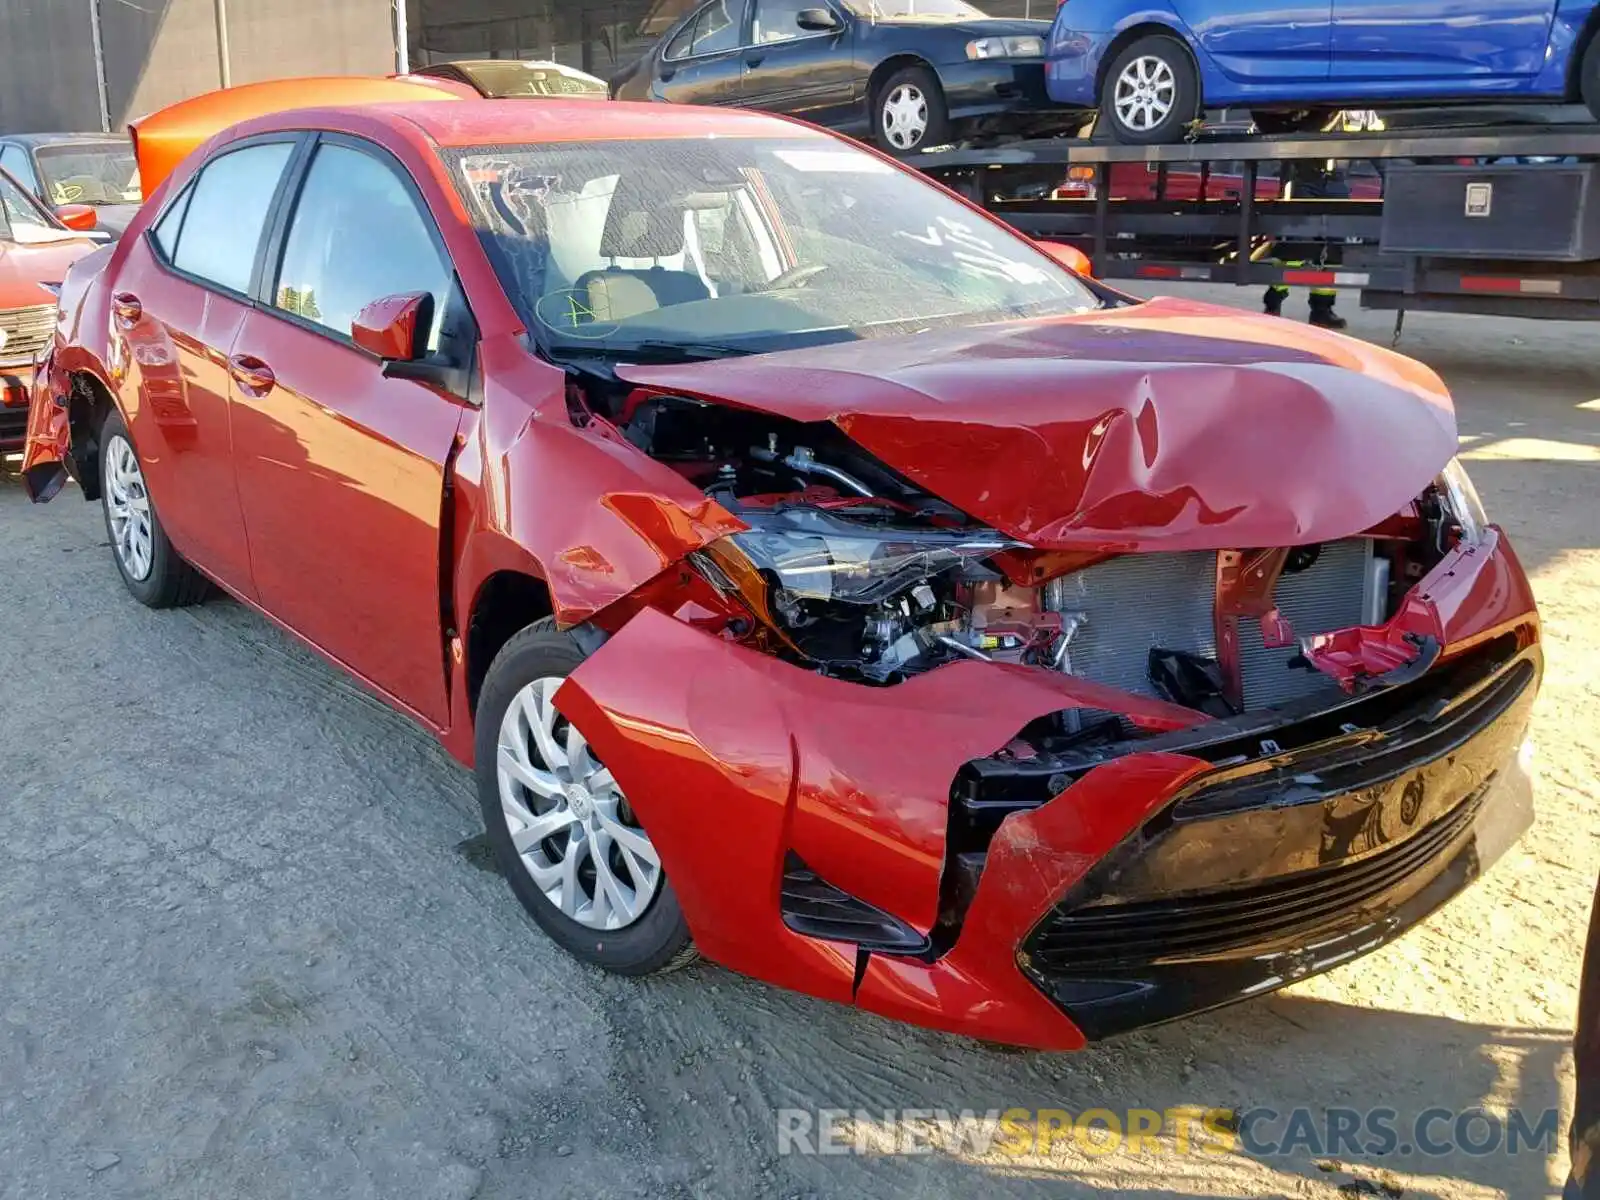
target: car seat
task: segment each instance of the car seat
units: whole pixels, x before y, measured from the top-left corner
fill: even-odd
[[[704,281],[693,272],[660,266],[659,262],[648,268],[609,267],[584,273],[573,286],[588,307],[583,322],[616,321],[673,305],[708,299],[711,294]],[[630,186],[623,181],[613,195],[598,251],[604,258],[630,260],[676,258],[685,252],[685,208],[662,200],[661,189],[650,195],[642,182]]]

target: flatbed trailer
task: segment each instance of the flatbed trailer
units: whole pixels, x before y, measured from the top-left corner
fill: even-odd
[[[1395,311],[1397,340],[1407,309],[1580,320],[1600,319],[1600,123],[1390,132],[1208,137],[1165,146],[1127,146],[1063,137],[922,154],[910,162],[1032,237],[1074,244],[1090,256],[1098,279],[1164,280],[1357,289],[1364,307]],[[1286,198],[1259,185],[1295,161],[1370,164],[1368,197],[1343,199]],[[1029,195],[1066,180],[1069,170],[1092,199]],[[1118,183],[1142,168],[1152,197],[1117,198]],[[1221,199],[1208,181],[1221,170],[1237,184]],[[1273,246],[1294,245],[1293,264],[1278,261]],[[1174,199],[1172,181],[1183,174],[1191,195]]]

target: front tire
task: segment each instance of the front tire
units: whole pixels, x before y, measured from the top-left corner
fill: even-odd
[[[873,128],[880,147],[892,154],[906,154],[947,143],[951,134],[947,103],[937,76],[926,67],[906,67],[892,74],[877,91],[873,99]]]
[[[1152,34],[1132,42],[1113,61],[1101,85],[1100,110],[1116,141],[1126,144],[1163,144],[1181,141],[1200,112],[1200,82],[1197,69],[1185,45],[1172,37]]]
[[[1580,93],[1583,101],[1595,119],[1600,121],[1600,35],[1592,36],[1583,57],[1580,69]]]
[[[177,553],[164,530],[146,486],[139,457],[123,418],[114,409],[106,419],[100,434],[100,476],[103,513],[115,563],[128,591],[143,604],[154,609],[193,605],[204,600],[210,588],[206,580]]]
[[[579,731],[553,706],[554,693],[586,656],[575,638],[546,618],[520,631],[497,654],[484,683],[477,711],[475,751],[478,792],[487,832],[502,873],[520,902],[548,936],[574,957],[618,974],[636,976],[677,969],[697,957],[687,925],[654,848],[615,781]]]

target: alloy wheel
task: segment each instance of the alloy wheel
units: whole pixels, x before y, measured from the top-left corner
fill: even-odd
[[[910,150],[920,144],[928,129],[929,115],[927,98],[921,89],[911,84],[901,83],[884,98],[881,123],[884,136],[891,145],[900,150]]]
[[[642,917],[662,884],[661,862],[647,835],[639,828],[611,772],[596,758],[582,733],[557,710],[552,700],[564,679],[546,676],[519,690],[502,720],[498,741],[497,764],[500,801],[512,843],[531,881],[557,910],[579,924],[598,931],[628,928]]]
[[[1146,55],[1131,59],[1117,78],[1113,100],[1118,118],[1125,127],[1140,132],[1148,132],[1160,126],[1171,113],[1176,100],[1177,80],[1171,65],[1160,57]]]
[[[111,437],[106,454],[107,478],[104,482],[105,501],[114,551],[122,568],[133,581],[142,582],[149,578],[154,563],[154,536],[149,496],[136,453],[127,439],[118,434]]]

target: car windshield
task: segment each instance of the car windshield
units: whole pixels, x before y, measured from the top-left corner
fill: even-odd
[[[490,98],[581,96],[603,96],[607,94],[607,85],[597,78],[550,63],[505,62],[456,63],[457,69]]]
[[[29,244],[66,240],[81,236],[59,226],[38,203],[7,175],[0,174],[0,240]]]
[[[111,141],[102,143],[79,143],[40,146],[34,152],[44,193],[52,204],[61,205],[73,203],[104,205],[140,203],[142,196],[137,166],[131,144]]]
[[[958,20],[985,19],[988,14],[963,0],[843,0],[845,6],[860,17],[877,20],[891,20],[909,18],[933,20]]]
[[[720,138],[597,141],[447,151],[446,159],[507,292],[546,350],[589,348],[599,353],[651,345],[758,351],[1032,316],[1082,312],[1099,306],[1095,293],[1038,248],[912,174],[849,144],[814,136],[794,139]]]

